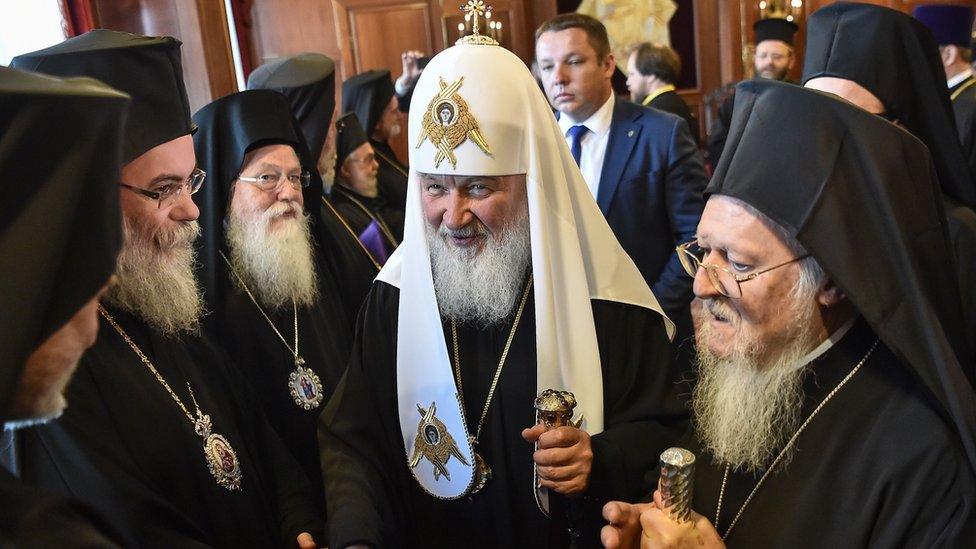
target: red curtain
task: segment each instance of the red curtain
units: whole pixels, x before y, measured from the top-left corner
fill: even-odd
[[[63,18],[63,26],[66,38],[71,38],[89,31],[96,27],[93,11],[91,5],[91,0],[60,0],[60,5]]]

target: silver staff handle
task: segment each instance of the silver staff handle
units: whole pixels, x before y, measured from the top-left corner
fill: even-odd
[[[659,486],[663,504],[670,518],[677,522],[686,522],[690,520],[691,507],[694,488],[695,454],[683,448],[673,447],[664,451],[660,457],[660,481]]]

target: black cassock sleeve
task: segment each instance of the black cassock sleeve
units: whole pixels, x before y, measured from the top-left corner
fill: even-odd
[[[643,308],[594,300],[594,314],[603,371],[605,415],[605,430],[591,437],[594,459],[588,490],[584,496],[573,503],[572,515],[583,522],[579,527],[584,532],[598,532],[602,522],[601,507],[610,500],[636,501],[647,494],[649,488],[644,480],[646,472],[656,466],[660,453],[675,442],[686,428],[688,413],[685,397],[689,387],[681,383],[679,371],[672,358],[673,354],[661,315]]]
[[[38,549],[55,547],[69,549],[102,549],[123,547],[124,541],[113,526],[91,509],[77,501],[46,493],[25,485],[9,474],[6,470],[0,468],[0,547],[14,547],[20,549]]]
[[[277,510],[283,547],[296,545],[298,534],[309,532],[318,544],[323,545],[326,536],[322,518],[317,516],[314,492],[309,488],[309,480],[294,457],[271,425],[255,392],[258,388],[252,387],[245,376],[221,348],[210,347],[218,355],[220,362],[227,365],[226,376],[238,400],[238,405],[245,418],[243,423],[251,428],[251,436],[259,456],[260,464],[268,484],[268,492],[274,499],[274,505]]]
[[[118,440],[114,419],[104,405],[102,396],[90,370],[83,361],[71,382],[70,406],[66,414],[55,422],[23,431],[19,437],[23,478],[53,491],[89,502],[118,526],[127,546],[134,546],[203,548],[208,546],[193,540],[203,538],[204,534],[159,494],[155,488],[146,484],[135,462]]]
[[[382,285],[374,284],[358,319],[357,333],[348,368],[334,395],[320,418],[318,434],[327,506],[329,547],[337,549],[354,544],[365,544],[380,548],[396,544],[392,538],[399,529],[393,513],[399,506],[391,505],[395,492],[391,487],[393,473],[401,463],[389,463],[390,457],[402,454],[402,449],[394,448],[386,431],[388,427],[377,412],[377,403],[394,397],[395,370],[383,371],[378,375],[367,367],[395,368],[395,348],[389,344],[395,341],[397,309],[381,302],[377,291]]]

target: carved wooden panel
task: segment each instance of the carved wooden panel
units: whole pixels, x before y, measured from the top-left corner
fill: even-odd
[[[370,1],[349,0],[336,3],[341,20],[340,27],[349,37],[351,47],[345,56],[351,60],[349,76],[371,69],[383,68],[390,69],[395,79],[399,72],[402,52],[409,50],[432,52],[435,46],[429,6],[426,2],[411,2],[377,5]]]
[[[341,60],[343,47],[336,29],[336,24],[332,2],[325,0],[253,0],[250,13],[252,53],[251,58],[255,67],[274,59],[307,52],[315,52],[327,55],[341,65]]]

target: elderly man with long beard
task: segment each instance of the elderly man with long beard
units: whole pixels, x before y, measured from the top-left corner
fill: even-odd
[[[98,300],[110,278],[121,243],[121,226],[117,193],[123,124],[130,100],[125,95],[91,79],[58,79],[0,66],[0,150],[6,151],[0,160],[0,171],[17,184],[7,184],[0,210],[0,271],[3,275],[0,291],[0,384],[0,453],[7,449],[3,441],[28,426],[49,422],[61,415],[67,404],[63,394],[83,352],[94,343],[98,328]],[[16,478],[16,461],[8,462],[0,458],[0,547],[122,547],[125,542],[103,518],[80,502],[32,487]]]
[[[286,97],[303,136],[312,160],[317,158],[315,171],[322,178],[322,186],[310,185],[303,192],[305,207],[310,212],[319,203],[318,221],[313,228],[320,251],[328,262],[342,291],[341,296],[345,304],[348,324],[354,324],[360,308],[381,265],[366,246],[361,242],[351,220],[341,213],[329,197],[335,182],[337,153],[337,108],[335,96],[335,63],[327,56],[317,53],[304,53],[267,62],[256,69],[248,76],[248,89],[268,89],[280,92]]]
[[[125,132],[120,189],[124,242],[116,269],[117,280],[104,296],[99,337],[83,359],[66,395],[71,406],[59,422],[32,430],[24,437],[22,451],[23,479],[78,497],[117,522],[126,537],[138,546],[178,547],[231,546],[238,547],[315,546],[311,534],[320,530],[312,495],[305,479],[230,362],[199,330],[203,301],[193,270],[198,210],[189,196],[201,186],[205,174],[196,168],[187,98],[182,77],[179,42],[169,37],[155,38],[98,30],[16,59],[15,64],[62,75],[88,75],[119,88],[133,97]]]
[[[643,472],[684,422],[668,340],[670,326],[632,260],[623,251],[591,195],[534,80],[520,59],[482,35],[437,54],[425,69],[414,92],[410,115],[411,172],[405,239],[380,274],[362,311],[349,369],[321,419],[320,438],[329,517],[330,548],[364,544],[376,547],[539,547],[596,546],[601,505],[618,494],[637,494]],[[547,430],[535,412],[551,403],[570,415],[575,400],[575,422]],[[573,393],[551,393],[537,402],[536,397],[548,389]]]
[[[650,504],[608,503],[602,541],[609,547],[877,547],[972,547],[976,525],[974,467],[976,400],[956,356],[965,342],[960,303],[941,211],[938,185],[927,149],[907,131],[828,95],[781,83],[756,81],[738,85],[729,147],[709,187],[710,195],[694,241],[680,247],[700,305],[697,311],[698,381],[693,396],[693,431],[679,444],[697,455],[690,522],[673,520],[658,491]]]
[[[319,250],[325,245],[312,238],[311,225],[319,212],[317,200],[305,214],[303,192],[308,188],[310,196],[322,196],[321,181],[309,168],[315,168],[284,95],[270,90],[251,90],[223,97],[198,111],[193,118],[199,129],[194,136],[198,162],[208,173],[208,186],[193,197],[200,206],[203,237],[202,266],[207,309],[213,313],[211,326],[218,339],[249,380],[270,421],[308,476],[321,511],[325,512],[316,431],[317,419],[345,370],[352,341],[339,289]]]

